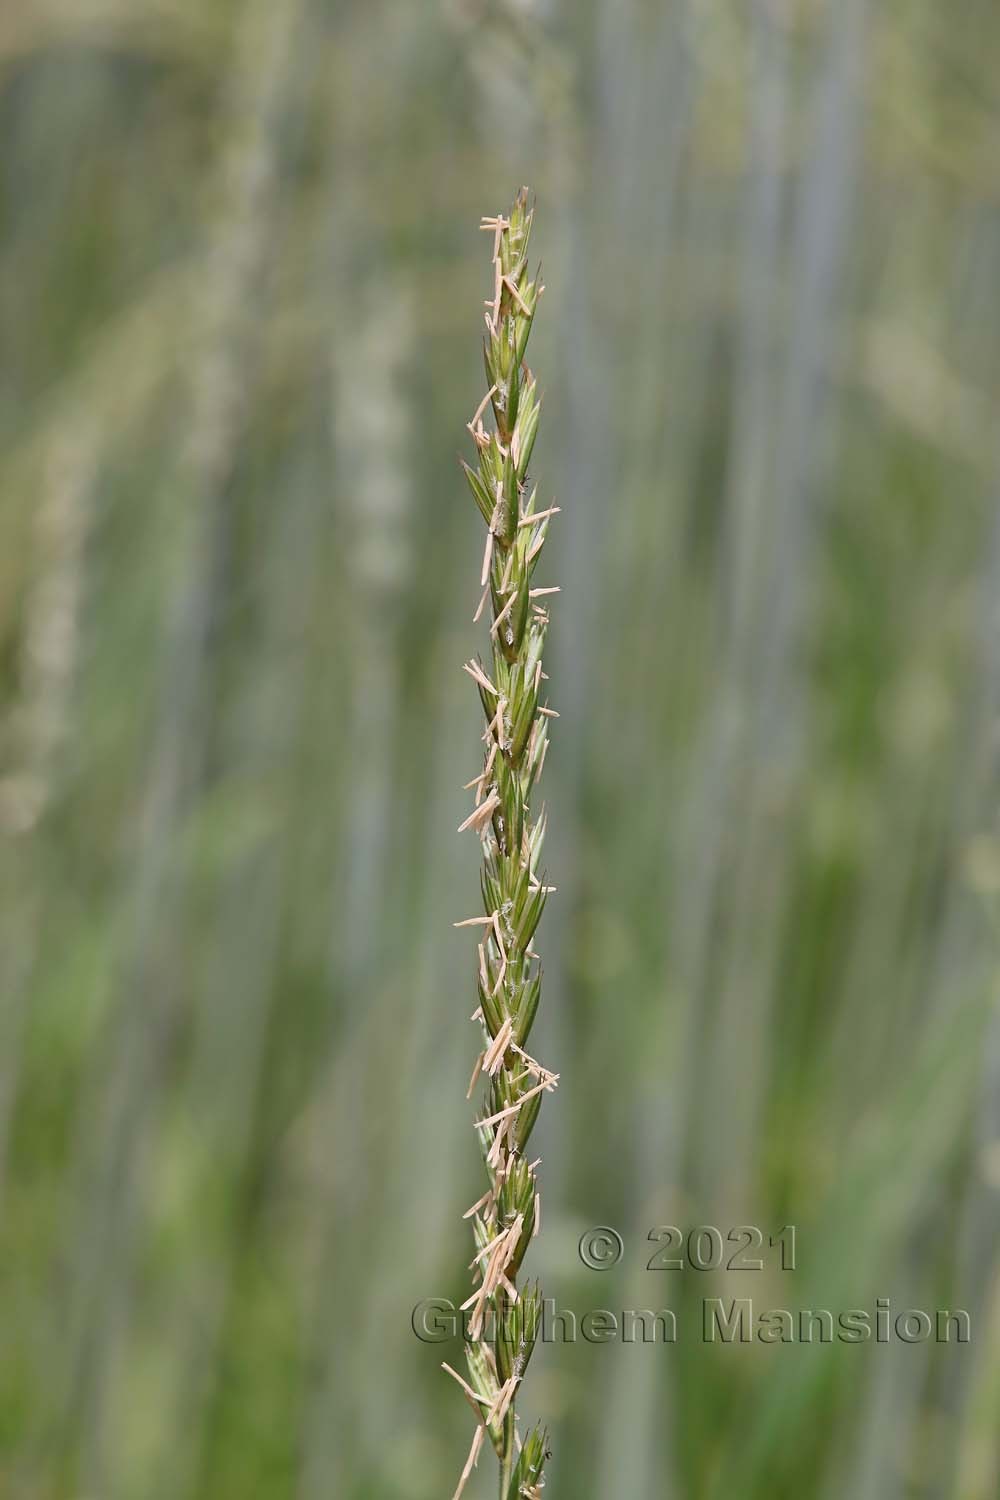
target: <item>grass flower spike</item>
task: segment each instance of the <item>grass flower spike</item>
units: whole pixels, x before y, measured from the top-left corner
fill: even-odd
[[[476,621],[490,602],[489,657],[472,659],[464,667],[479,691],[485,720],[483,769],[468,785],[474,804],[459,831],[474,830],[481,841],[483,913],[455,925],[479,928],[477,1022],[482,1026],[483,1046],[474,1067],[469,1096],[481,1078],[486,1082],[485,1105],[476,1123],[488,1178],[487,1189],[466,1215],[473,1222],[475,1288],[462,1309],[468,1314],[467,1380],[451,1369],[477,1416],[473,1443],[455,1495],[458,1499],[486,1441],[493,1446],[500,1464],[500,1500],[539,1497],[546,1451],[545,1433],[536,1427],[521,1441],[515,1404],[542,1319],[539,1285],[519,1281],[523,1258],[541,1222],[536,1160],[529,1160],[527,1146],[544,1095],[559,1079],[529,1055],[528,1042],[539,1001],[541,973],[532,940],[551,888],[539,864],[545,829],[544,809],[534,818],[529,808],[546,755],[549,719],[542,659],[551,587],[534,586],[536,569],[555,508],[539,509],[527,474],[539,419],[539,398],[524,357],[542,284],[529,276],[527,257],[533,212],[522,188],[508,216],[482,220],[493,241],[493,286],[486,308],[485,366],[488,390],[468,426],[477,451],[477,467],[462,465],[487,529],[480,577],[481,595]]]

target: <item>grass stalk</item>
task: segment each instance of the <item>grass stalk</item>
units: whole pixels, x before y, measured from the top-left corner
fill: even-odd
[[[508,215],[481,221],[493,240],[493,281],[486,313],[484,353],[488,391],[468,426],[479,462],[463,468],[487,529],[480,579],[483,592],[476,618],[490,605],[489,655],[464,664],[477,686],[485,720],[483,769],[469,785],[475,804],[459,830],[473,829],[481,840],[483,913],[455,925],[479,928],[477,1021],[484,1041],[475,1065],[469,1096],[481,1077],[487,1084],[483,1109],[476,1123],[488,1181],[486,1191],[469,1212],[475,1236],[475,1288],[465,1304],[467,1381],[457,1377],[478,1419],[472,1446],[454,1497],[458,1499],[487,1439],[498,1457],[500,1500],[540,1495],[547,1436],[538,1425],[520,1440],[516,1401],[541,1323],[541,1295],[538,1283],[518,1283],[523,1258],[541,1222],[536,1160],[529,1160],[527,1145],[544,1095],[559,1081],[526,1050],[539,999],[541,972],[531,941],[551,890],[539,865],[545,829],[544,809],[533,817],[530,802],[545,759],[550,718],[542,660],[551,589],[534,585],[536,569],[555,508],[540,508],[527,474],[539,419],[539,399],[525,353],[542,284],[529,276],[527,257],[533,211],[522,188]]]

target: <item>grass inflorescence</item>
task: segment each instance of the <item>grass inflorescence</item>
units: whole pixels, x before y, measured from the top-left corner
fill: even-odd
[[[519,1434],[516,1401],[541,1322],[541,1294],[537,1282],[518,1282],[524,1256],[541,1223],[536,1160],[529,1160],[528,1143],[543,1097],[559,1080],[527,1051],[539,1000],[541,974],[532,939],[551,890],[539,865],[545,830],[544,808],[533,817],[530,803],[546,757],[549,720],[542,655],[548,621],[547,597],[558,590],[534,584],[536,569],[556,507],[541,508],[527,474],[539,420],[539,396],[524,356],[542,288],[539,274],[530,278],[527,257],[533,211],[522,188],[507,217],[484,218],[481,226],[493,235],[493,286],[486,313],[485,362],[489,388],[468,426],[479,457],[476,468],[462,465],[486,527],[477,622],[489,604],[489,658],[472,658],[464,667],[478,689],[485,719],[483,768],[468,786],[475,804],[459,830],[473,829],[481,840],[483,913],[456,925],[480,928],[477,1020],[484,1035],[468,1094],[485,1078],[485,1105],[476,1123],[489,1184],[469,1213],[475,1234],[474,1290],[466,1303],[468,1380],[446,1366],[459,1382],[477,1417],[476,1431],[456,1493],[457,1500],[487,1440],[500,1460],[500,1500],[539,1496],[547,1450],[545,1431],[536,1426],[522,1439]]]

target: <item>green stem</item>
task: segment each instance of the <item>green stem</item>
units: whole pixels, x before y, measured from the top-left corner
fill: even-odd
[[[499,1500],[506,1500],[512,1476],[515,1453],[515,1416],[513,1402],[504,1417],[504,1450],[501,1462],[499,1486]]]

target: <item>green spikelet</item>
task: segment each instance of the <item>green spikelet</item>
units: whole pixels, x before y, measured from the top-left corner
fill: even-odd
[[[517,1287],[522,1261],[540,1222],[536,1162],[528,1161],[527,1144],[544,1094],[558,1079],[531,1057],[526,1048],[540,997],[540,969],[532,944],[549,892],[538,864],[545,830],[544,815],[533,816],[530,803],[545,759],[549,717],[541,658],[549,615],[543,600],[556,591],[533,582],[554,509],[540,510],[527,473],[538,425],[540,398],[524,357],[542,285],[530,276],[527,258],[533,211],[522,188],[508,216],[482,220],[493,237],[493,287],[487,306],[484,358],[489,391],[468,426],[479,457],[476,469],[463,465],[472,495],[488,528],[480,580],[483,594],[476,620],[489,603],[489,657],[472,659],[464,668],[477,684],[485,719],[483,771],[471,784],[475,805],[459,831],[474,830],[482,842],[484,914],[459,925],[479,926],[478,995],[484,1046],[473,1076],[487,1079],[485,1106],[476,1124],[490,1181],[473,1215],[476,1287],[466,1306],[469,1313],[467,1359],[479,1422],[459,1494],[488,1435],[500,1461],[500,1500],[539,1495],[546,1440],[536,1428],[519,1448],[515,1402],[541,1323],[541,1293],[537,1284]],[[492,410],[492,431],[482,420]]]

